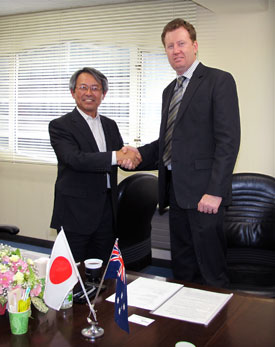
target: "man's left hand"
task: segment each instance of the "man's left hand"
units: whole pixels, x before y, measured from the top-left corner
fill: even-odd
[[[199,203],[198,204],[198,211],[205,213],[214,214],[216,214],[221,203],[222,199],[222,197],[205,194],[204,194]]]

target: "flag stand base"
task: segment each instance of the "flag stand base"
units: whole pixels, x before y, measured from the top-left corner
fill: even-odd
[[[82,329],[82,331],[81,332],[84,337],[94,340],[95,339],[102,336],[104,333],[104,329],[96,326],[97,323],[92,322],[91,327]]]

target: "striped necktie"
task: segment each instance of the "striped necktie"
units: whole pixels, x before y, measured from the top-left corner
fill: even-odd
[[[177,80],[177,84],[173,95],[170,103],[167,123],[165,137],[163,160],[165,166],[171,164],[171,160],[172,140],[172,135],[176,118],[178,111],[182,98],[183,89],[182,87],[183,81],[187,78],[183,76],[179,76]]]

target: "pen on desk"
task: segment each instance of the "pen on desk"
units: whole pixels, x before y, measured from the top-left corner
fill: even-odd
[[[96,287],[93,287],[87,291],[87,295],[91,294],[92,292],[96,290]],[[84,294],[80,296],[80,299],[83,299],[85,295],[86,294]]]
[[[75,298],[79,298],[80,299],[84,298],[84,295],[83,290],[81,290],[73,294],[74,299]],[[88,295],[92,293],[96,288],[94,285],[92,288],[91,286],[91,288],[87,290],[87,293]]]

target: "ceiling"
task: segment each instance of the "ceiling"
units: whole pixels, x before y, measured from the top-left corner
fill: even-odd
[[[38,0],[0,0],[0,16],[19,14],[25,13],[46,11],[53,10],[57,10],[73,8],[88,7],[96,5],[101,5],[113,3],[127,3],[140,1],[142,0],[42,0],[44,1]]]
[[[268,10],[268,0],[192,0],[196,3],[210,10],[215,13],[242,13],[259,12]]]
[[[0,16],[12,15],[17,14],[55,10],[74,8],[85,7],[115,3],[128,3],[133,2],[144,1],[146,0],[42,0],[0,0]],[[244,11],[247,12],[263,11],[267,9],[268,5],[268,0],[194,0],[194,2],[216,13],[223,12],[231,12],[235,13]],[[173,4],[173,0],[166,0],[172,2]]]

